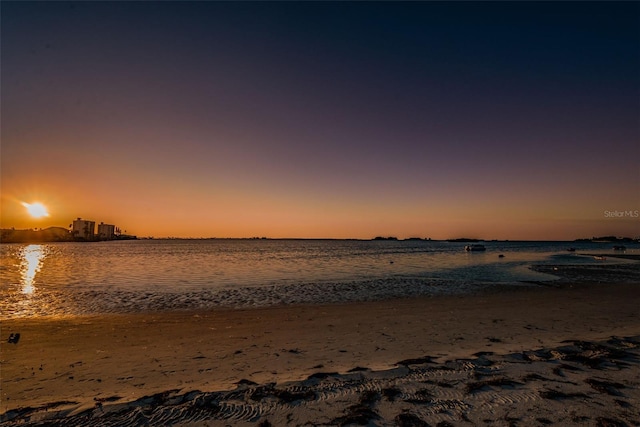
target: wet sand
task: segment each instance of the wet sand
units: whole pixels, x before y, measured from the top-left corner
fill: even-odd
[[[322,425],[427,425],[471,425],[536,425],[617,420],[631,425],[640,422],[640,284],[563,284],[556,286],[530,286],[490,291],[481,295],[428,297],[364,303],[231,310],[10,320],[3,321],[1,331],[2,424],[50,422],[93,425],[181,424],[186,425],[300,425],[310,422]],[[21,333],[18,343],[7,343],[10,333]]]

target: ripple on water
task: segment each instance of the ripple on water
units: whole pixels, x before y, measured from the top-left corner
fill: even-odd
[[[422,295],[442,295],[468,292],[471,286],[458,282],[448,282],[419,278],[394,278],[336,283],[314,283],[261,286],[229,287],[186,292],[146,291],[139,292],[127,290],[89,290],[67,293],[56,289],[52,290],[44,289],[27,302],[17,293],[10,294],[6,304],[7,310],[2,313],[3,318],[41,316],[46,315],[85,315],[92,314],[146,312],[222,308],[244,308],[299,304],[336,303],[366,301]],[[477,284],[472,287],[477,289],[489,285]]]
[[[416,241],[305,241],[269,240],[261,241],[235,240],[167,241],[143,241],[25,245],[11,244],[0,245],[3,262],[0,268],[0,318],[198,309],[221,307],[258,307],[286,304],[311,304],[375,300],[418,295],[437,295],[468,292],[494,284],[516,284],[522,281],[540,281],[555,278],[530,270],[529,264],[549,262],[572,263],[585,259],[566,253],[566,244],[543,242],[486,242],[487,251],[483,253],[465,253],[463,243]]]

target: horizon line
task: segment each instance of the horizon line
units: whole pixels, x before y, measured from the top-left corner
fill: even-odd
[[[478,241],[479,242],[565,242],[588,241],[595,242],[600,241],[605,242],[614,240],[630,240],[634,242],[640,241],[640,236],[618,236],[614,234],[586,237],[579,237],[571,239],[550,239],[546,238],[536,239],[506,238],[490,238],[470,237],[466,236],[460,237],[439,238],[421,237],[415,236],[405,237],[378,235],[374,237],[274,237],[262,236],[240,237],[200,236],[156,236],[150,235],[142,236],[138,236],[134,234],[126,234],[138,240],[334,240],[357,241],[404,241],[445,242],[458,243]],[[68,230],[67,228],[58,226],[52,226],[45,228],[35,227],[31,228],[19,229],[14,227],[8,228],[0,228],[3,231],[29,231],[38,232],[53,228]]]

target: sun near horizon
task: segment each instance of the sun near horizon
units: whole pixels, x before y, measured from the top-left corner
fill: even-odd
[[[38,202],[29,203],[25,202],[20,203],[25,207],[29,215],[34,218],[38,219],[50,216],[47,208],[42,203]]]

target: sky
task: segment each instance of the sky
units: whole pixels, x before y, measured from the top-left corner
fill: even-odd
[[[640,237],[640,2],[21,2],[1,1],[1,224],[2,228],[66,227],[77,217],[113,224],[136,236],[175,237],[370,238],[377,236],[546,240],[560,240],[607,235]],[[50,216],[31,218],[23,203],[45,204]]]

